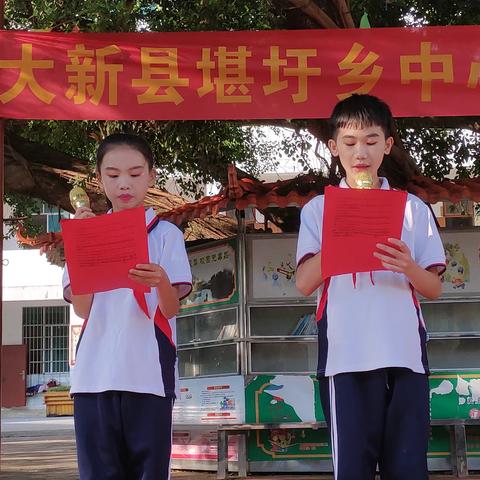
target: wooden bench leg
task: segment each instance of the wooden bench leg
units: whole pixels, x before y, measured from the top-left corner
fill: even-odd
[[[223,480],[227,478],[228,470],[228,438],[227,431],[223,430],[218,430],[217,437],[217,480]]]
[[[460,478],[468,477],[467,455],[465,425],[454,425],[454,440],[455,444],[454,448],[455,454],[455,460],[456,470],[455,474]]]
[[[239,477],[246,478],[248,473],[247,448],[246,449],[247,438],[248,432],[240,432],[240,436],[238,446],[238,461]]]
[[[456,446],[455,431],[453,426],[449,426],[451,427],[447,427],[449,432],[450,438],[450,454],[451,452],[450,459],[451,467],[453,476],[458,477],[457,466],[457,459]]]

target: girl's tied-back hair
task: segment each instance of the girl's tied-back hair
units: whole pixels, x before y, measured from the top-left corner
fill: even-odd
[[[150,170],[154,168],[154,157],[150,146],[146,140],[138,135],[126,133],[116,133],[105,137],[100,143],[96,155],[96,167],[99,172],[104,156],[111,150],[119,146],[127,146],[134,150],[135,150],[142,154],[147,162]]]

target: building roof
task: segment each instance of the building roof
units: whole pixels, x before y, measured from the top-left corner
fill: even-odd
[[[235,166],[230,165],[228,171],[228,185],[223,188],[219,194],[205,197],[197,201],[188,203],[180,197],[155,189],[150,189],[146,199],[146,204],[155,208],[161,219],[168,220],[178,225],[188,224],[185,229],[184,236],[187,242],[210,239],[217,240],[232,237],[237,233],[237,224],[236,220],[221,213],[227,210],[236,209],[241,210],[251,207],[261,210],[269,208],[303,207],[312,197],[323,193],[325,186],[330,184],[329,179],[319,175],[311,174],[301,175],[290,179],[267,183],[251,178],[238,178]],[[455,203],[461,200],[471,200],[480,203],[480,179],[464,179],[437,181],[423,176],[416,176],[411,179],[407,186],[407,190],[424,201],[432,204],[442,201],[448,201]],[[64,261],[63,254],[63,241],[61,233],[48,233],[29,239],[20,228],[16,235],[19,243],[33,247],[43,247],[46,251],[47,257],[51,263],[62,265]]]
[[[204,218],[208,216],[215,215],[222,211],[235,208],[240,210],[251,207],[261,210],[272,207],[282,208],[291,207],[303,207],[312,197],[323,193],[325,187],[331,183],[328,178],[314,174],[306,174],[290,179],[267,183],[249,178],[238,178],[234,166],[229,167],[229,184],[221,190],[219,194],[205,197],[195,202],[187,203],[159,214],[161,218],[170,220],[178,225],[188,222],[195,218]],[[454,203],[465,199],[480,202],[480,179],[463,179],[438,181],[422,176],[416,176],[411,179],[407,186],[407,191],[432,204],[442,201],[449,201]]]

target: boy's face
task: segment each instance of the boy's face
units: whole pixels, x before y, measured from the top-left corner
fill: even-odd
[[[374,188],[380,188],[380,183],[378,177],[378,170],[383,160],[384,155],[390,153],[393,143],[393,137],[386,138],[383,129],[379,126],[373,126],[362,128],[346,127],[338,128],[336,139],[330,139],[328,145],[332,155],[338,156],[342,165],[346,172],[346,180],[349,186],[355,187],[355,182],[357,175],[361,172],[369,172],[372,178]]]
[[[136,150],[125,145],[120,145],[113,148],[106,153],[101,164],[100,172],[96,172],[107,197],[110,201],[114,212],[122,211],[129,208],[134,208],[143,205],[144,199],[148,189],[154,185],[155,177],[155,173],[154,169],[150,170],[148,163],[143,154]]]

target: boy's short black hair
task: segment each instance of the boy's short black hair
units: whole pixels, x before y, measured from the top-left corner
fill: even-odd
[[[382,128],[386,138],[392,136],[394,130],[393,123],[393,117],[389,106],[382,100],[374,96],[366,94],[354,94],[337,103],[333,110],[329,120],[331,132],[331,138],[335,139],[339,128],[351,127],[358,128],[364,128],[374,126],[378,126]]]

